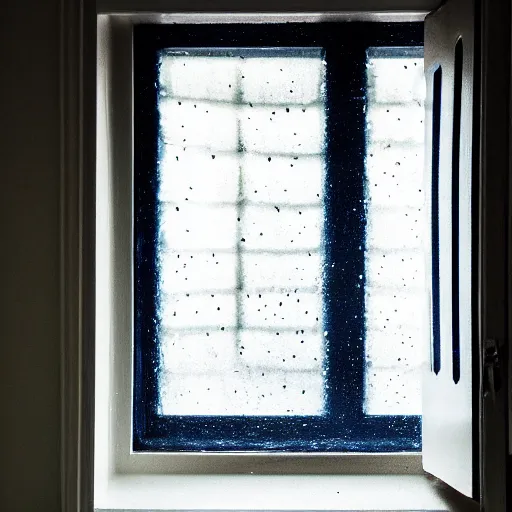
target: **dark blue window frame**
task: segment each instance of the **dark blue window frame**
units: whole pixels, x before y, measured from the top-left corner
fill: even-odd
[[[365,216],[364,206],[365,158],[365,127],[366,53],[369,47],[403,47],[423,45],[423,23],[372,23],[347,22],[343,23],[322,23],[186,25],[139,25],[134,28],[134,350],[133,451],[262,451],[327,452],[378,452],[419,451],[421,447],[421,416],[369,416],[364,414],[364,282],[358,277],[364,274]],[[157,249],[158,209],[157,194],[159,186],[157,168],[159,142],[158,91],[158,58],[160,50],[173,47],[215,48],[320,47],[324,49],[326,62],[326,95],[327,121],[325,225],[327,271],[324,275],[325,328],[330,333],[327,367],[326,414],[322,416],[159,416],[158,411],[158,343],[159,335],[158,306],[159,288]]]

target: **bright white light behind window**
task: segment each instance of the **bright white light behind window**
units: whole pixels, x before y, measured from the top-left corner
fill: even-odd
[[[425,260],[424,230],[425,226],[423,209],[426,195],[424,188],[424,83],[422,58],[398,57],[400,49],[395,56],[382,56],[377,51],[369,53],[367,72],[367,115],[368,121],[366,166],[367,188],[367,218],[368,222],[366,262],[366,325],[365,412],[370,415],[421,414],[421,368],[424,349],[428,342],[429,329],[427,320],[428,296],[424,272]]]
[[[324,338],[322,322],[322,274],[324,151],[323,63],[320,50],[308,50],[308,57],[260,57],[185,56],[167,51],[161,60],[159,110],[163,143],[160,166],[161,245],[160,250],[162,303],[161,312],[162,323],[160,389],[162,415],[318,415],[324,411]]]
[[[252,58],[166,55],[162,57],[159,106],[163,144],[160,164],[162,329],[160,387],[162,415],[295,415],[324,413],[324,346],[322,306],[324,146],[323,63],[319,53],[315,58],[276,57]],[[428,323],[424,323],[427,301],[424,272],[423,209],[425,195],[423,179],[423,59],[384,57],[376,54],[368,60],[367,145],[366,165],[367,195],[365,386],[364,410],[368,414],[421,414],[420,375],[422,348],[428,341]]]

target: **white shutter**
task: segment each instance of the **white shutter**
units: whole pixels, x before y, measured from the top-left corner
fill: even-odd
[[[432,298],[431,365],[426,369],[423,388],[423,468],[464,494],[476,498],[478,470],[478,394],[473,391],[479,387],[478,366],[478,337],[475,333],[476,269],[474,263],[473,231],[472,185],[474,154],[479,144],[474,145],[474,123],[479,120],[475,78],[475,6],[473,0],[449,0],[425,19],[425,70],[427,86],[426,157],[427,175],[432,177],[431,190],[433,199],[430,213],[438,211],[438,218],[433,217],[432,243],[434,259],[431,260],[434,279]],[[460,365],[456,362],[457,342],[459,346]],[[435,203],[436,192],[432,187],[438,190],[438,209]],[[439,119],[439,131],[436,135],[436,118]],[[436,295],[436,278],[439,289]]]

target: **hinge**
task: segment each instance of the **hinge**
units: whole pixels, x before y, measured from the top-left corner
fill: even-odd
[[[500,364],[500,359],[498,345],[497,341],[493,339],[487,339],[484,343],[484,355],[483,359],[484,371],[483,387],[484,393],[484,397],[491,395],[492,401],[494,401],[496,393],[501,389],[502,381],[501,383]]]

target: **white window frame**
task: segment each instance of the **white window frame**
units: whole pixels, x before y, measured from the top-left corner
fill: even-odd
[[[217,4],[218,12],[199,0],[191,3],[175,1],[102,0],[95,8],[93,2],[62,0],[62,124],[63,128],[62,217],[62,262],[63,358],[62,365],[63,403],[62,472],[63,510],[93,511],[93,502],[103,510],[249,509],[254,510],[470,510],[472,504],[442,484],[425,477],[418,454],[365,455],[353,454],[285,455],[281,456],[214,454],[129,454],[131,417],[131,345],[124,343],[124,352],[118,357],[119,339],[130,337],[131,321],[129,315],[114,324],[112,314],[99,315],[98,295],[103,297],[107,306],[119,302],[119,287],[114,291],[105,277],[114,279],[130,298],[131,244],[120,267],[112,265],[111,240],[104,236],[120,214],[115,205],[131,192],[131,175],[121,176],[115,172],[121,151],[116,151],[107,125],[112,111],[107,90],[121,78],[105,75],[112,52],[126,51],[122,62],[131,64],[131,41],[126,30],[136,21],[157,22],[311,21],[331,19],[402,21],[420,20],[440,2],[431,0],[351,1],[339,2],[334,12],[330,1],[305,4],[301,14],[287,13],[288,7],[275,1],[244,5],[245,13],[233,14],[236,2],[224,1]],[[125,31],[119,40],[120,46],[110,47],[109,32],[98,25],[97,14],[109,14]],[[116,223],[116,242],[127,243],[131,237],[131,213],[124,209],[124,223]],[[131,145],[131,112],[130,108],[124,112],[127,124],[121,129]],[[111,265],[112,275],[103,275],[99,261]],[[110,432],[119,432],[119,438],[111,438]]]

